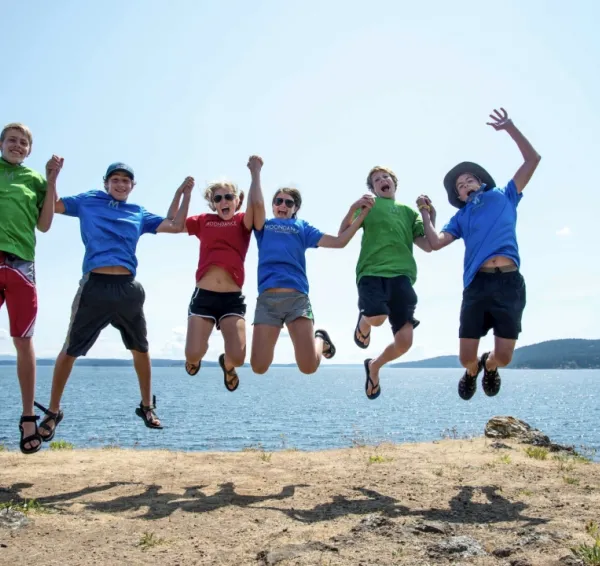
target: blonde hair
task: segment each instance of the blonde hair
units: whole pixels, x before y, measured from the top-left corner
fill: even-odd
[[[13,129],[17,130],[27,137],[29,142],[30,146],[32,145],[32,133],[30,129],[24,124],[20,123],[9,123],[3,128],[0,134],[0,143],[4,141],[6,136],[6,131]]]
[[[274,194],[272,200],[272,204],[274,204],[278,194],[283,193],[289,196],[293,199],[296,209],[291,218],[296,218],[298,212],[301,207],[302,203],[302,199],[300,191],[298,189],[286,187],[278,189]]]
[[[238,191],[238,187],[234,183],[227,181],[218,181],[209,184],[205,190],[204,197],[212,211],[217,211],[213,201],[215,192],[220,189],[224,189],[239,198],[239,202],[235,212],[239,211],[244,201],[244,191]]]
[[[371,178],[374,173],[379,172],[384,172],[390,175],[394,182],[396,190],[398,187],[398,181],[396,176],[394,172],[389,168],[382,166],[374,166],[369,172],[367,179],[367,185],[370,191],[373,191],[373,186]]]

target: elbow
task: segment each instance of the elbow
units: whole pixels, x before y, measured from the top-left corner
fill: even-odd
[[[432,243],[430,243],[431,251],[439,251],[442,247],[441,243],[439,241],[435,241]]]

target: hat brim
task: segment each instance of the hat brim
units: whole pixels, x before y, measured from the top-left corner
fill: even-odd
[[[460,200],[457,193],[456,186],[457,178],[466,173],[469,173],[475,176],[485,184],[487,189],[491,189],[497,185],[491,175],[481,166],[472,162],[462,162],[450,170],[446,175],[444,179],[444,186],[447,192],[449,203],[456,208],[463,208],[467,203]]]

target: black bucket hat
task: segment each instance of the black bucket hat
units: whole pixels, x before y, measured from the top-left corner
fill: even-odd
[[[448,195],[449,204],[459,209],[464,207],[467,203],[460,200],[457,193],[456,184],[457,178],[464,174],[468,173],[473,175],[486,185],[486,190],[490,190],[497,185],[491,176],[484,168],[477,164],[472,162],[462,162],[451,169],[446,175],[443,182]]]

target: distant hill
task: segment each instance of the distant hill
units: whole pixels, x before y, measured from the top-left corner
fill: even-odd
[[[511,363],[508,367],[514,369],[600,369],[600,340],[570,339],[561,339],[548,341],[523,347],[516,349]],[[423,360],[393,364],[389,367],[402,368],[461,368],[457,356],[441,356]]]

